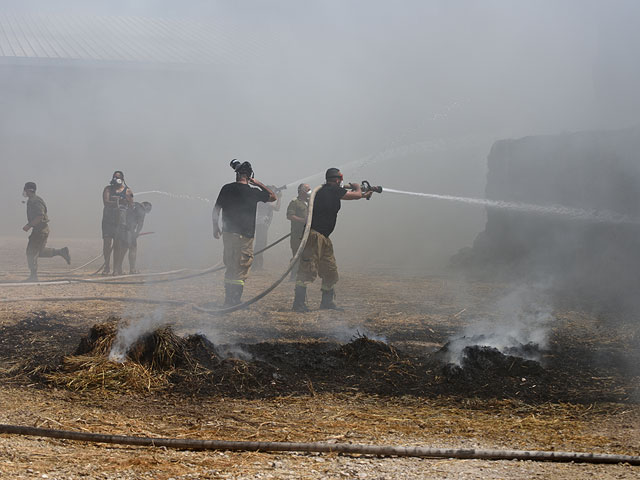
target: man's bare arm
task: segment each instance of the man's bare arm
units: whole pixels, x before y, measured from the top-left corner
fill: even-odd
[[[345,200],[358,200],[364,198],[368,198],[372,196],[372,191],[365,193],[362,192],[360,184],[356,183],[352,183],[348,186],[352,189],[349,191],[340,199]]]
[[[220,238],[221,234],[221,231],[219,225],[219,220],[221,208],[220,206],[216,204],[212,212],[213,231],[213,235],[216,239]]]

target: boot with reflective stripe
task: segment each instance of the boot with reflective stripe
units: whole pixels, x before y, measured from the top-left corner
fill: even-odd
[[[243,292],[243,288],[245,287],[241,284],[237,285],[233,285],[233,306],[238,305],[242,303],[241,299]]]

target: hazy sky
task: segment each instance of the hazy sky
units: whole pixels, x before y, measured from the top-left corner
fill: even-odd
[[[123,169],[134,191],[158,189],[213,197],[232,176],[228,161],[237,158],[253,161],[258,178],[279,185],[405,143],[433,141],[439,148],[402,156],[392,161],[358,170],[358,175],[393,188],[480,197],[484,192],[486,157],[493,141],[504,138],[582,130],[621,128],[640,124],[639,1],[495,1],[224,1],[0,1],[0,12],[27,13],[185,18],[207,23],[238,55],[238,66],[218,65],[179,71],[160,65],[145,69],[105,65],[51,66],[19,66],[10,59],[0,63],[0,153],[4,167],[0,200],[5,207],[0,235],[21,235],[24,213],[20,195],[23,182],[34,179],[50,207],[52,236],[80,235],[100,238],[101,192],[114,169]],[[339,229],[342,220],[360,234],[384,222],[385,232],[376,236],[382,244],[407,231],[410,250],[421,258],[441,259],[470,242],[483,225],[484,213],[477,208],[415,202],[382,196],[367,204],[343,207],[337,233],[346,254],[352,235]],[[202,246],[210,241],[209,206],[148,198],[157,206],[149,220],[160,230],[172,230],[172,246],[182,232],[203,237]],[[349,255],[353,259],[367,259],[371,252],[358,247]],[[400,261],[401,254],[389,254],[390,261]],[[373,238],[370,251],[380,248]]]

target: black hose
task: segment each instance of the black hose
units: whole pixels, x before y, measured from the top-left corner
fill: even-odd
[[[422,447],[403,447],[395,446],[315,442],[260,442],[186,439],[182,438],[157,438],[102,434],[31,427],[15,425],[0,424],[0,433],[53,438],[88,442],[156,447],[165,447],[194,450],[220,450],[264,452],[318,452],[360,454],[382,456],[447,458],[495,460],[521,460],[594,463],[605,464],[626,463],[630,465],[640,465],[640,456],[553,451],[458,449],[446,449]]]
[[[315,187],[311,194],[309,200],[306,222],[304,232],[299,247],[285,272],[273,283],[259,294],[248,300],[237,305],[226,308],[213,310],[193,305],[194,310],[212,315],[216,315],[230,313],[245,308],[261,299],[277,287],[288,275],[301,255],[306,245],[311,227],[314,201],[317,192],[323,185]]]

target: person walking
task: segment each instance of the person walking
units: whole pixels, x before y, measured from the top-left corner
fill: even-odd
[[[68,247],[64,247],[60,249],[46,247],[47,242],[50,231],[47,207],[43,199],[36,194],[37,185],[33,182],[26,182],[23,189],[23,196],[28,199],[26,204],[27,216],[27,223],[23,227],[23,231],[27,232],[31,230],[26,250],[27,263],[30,271],[30,275],[24,282],[38,282],[38,257],[49,258],[56,256],[61,256],[69,265],[71,261]]]

